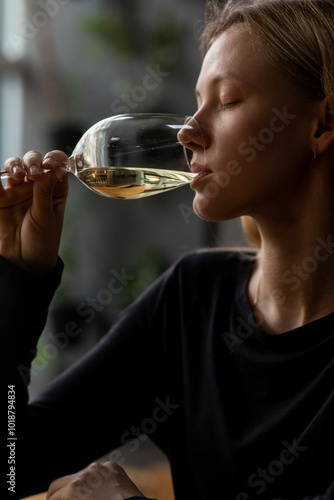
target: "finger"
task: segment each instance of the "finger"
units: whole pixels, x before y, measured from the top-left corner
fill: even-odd
[[[59,182],[62,182],[64,175],[64,169],[67,169],[68,156],[63,151],[57,150],[53,150],[45,155],[42,162],[42,168],[45,168],[49,170],[53,170],[57,176]]]
[[[42,174],[42,161],[43,157],[42,157],[41,153],[38,152],[33,150],[34,151],[30,151],[24,155],[23,160],[23,165],[26,169],[27,175],[30,180],[35,180],[41,176]]]
[[[54,150],[52,151],[47,153],[44,157],[42,163],[42,167],[45,168],[53,168],[56,166],[60,166],[65,167],[67,163],[68,159],[68,156],[63,151],[59,150]]]
[[[104,469],[104,477],[113,477],[114,484],[121,488],[125,488],[126,491],[133,496],[142,496],[142,493],[138,489],[125,470],[116,462],[112,461],[108,461],[103,464],[101,464]]]
[[[34,182],[34,194],[32,208],[32,210],[36,221],[37,219],[41,225],[47,225],[51,221],[60,223],[63,219],[65,208],[65,204],[68,192],[68,173],[64,168],[60,168],[46,172]]]
[[[24,180],[26,175],[26,171],[24,167],[20,158],[16,157],[11,157],[4,162],[4,169],[10,176],[10,177],[7,181],[7,185],[16,185],[22,183]]]
[[[53,495],[66,486],[79,475],[79,473],[75,473],[77,474],[68,475],[57,479],[52,482],[49,487],[47,494],[46,500],[47,500],[51,499],[52,495]]]

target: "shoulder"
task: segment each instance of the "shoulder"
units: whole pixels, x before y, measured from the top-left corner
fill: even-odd
[[[257,256],[254,251],[247,249],[202,249],[184,255],[172,264],[144,293],[140,298],[139,303],[143,300],[148,302],[151,311],[157,306],[171,302],[179,304],[181,302],[183,304],[196,301],[199,297],[209,299],[213,296],[221,293],[228,294],[232,294],[236,285],[251,266]]]
[[[253,264],[256,257],[256,252],[248,249],[221,249],[203,249],[184,255],[175,262],[165,273],[160,283],[164,285],[175,294],[176,290],[182,294],[189,294],[193,296],[201,290],[201,294],[206,293],[210,295],[217,292],[217,289],[222,286],[225,288],[234,288],[236,283],[240,281],[241,277],[245,275]]]
[[[246,248],[216,248],[214,249],[201,249],[183,256],[177,261],[173,267],[177,271],[185,273],[191,273],[193,277],[208,273],[221,276],[225,274],[228,275],[235,272],[244,266],[248,267],[256,258],[258,251]]]

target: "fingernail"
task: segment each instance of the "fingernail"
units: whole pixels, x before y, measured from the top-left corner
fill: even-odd
[[[54,163],[54,158],[52,157],[47,157],[43,159],[42,163],[43,165],[48,164],[49,164],[49,165]]]
[[[36,165],[32,165],[29,167],[29,171],[30,175],[35,175],[40,174],[40,170],[38,166]]]
[[[23,172],[23,168],[21,166],[17,165],[16,165],[12,167],[12,173],[15,174],[21,173]]]

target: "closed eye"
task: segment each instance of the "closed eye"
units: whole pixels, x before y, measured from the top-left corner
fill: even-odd
[[[222,103],[220,104],[219,108],[220,110],[224,110],[229,108],[238,103],[238,101],[232,101],[234,102]]]

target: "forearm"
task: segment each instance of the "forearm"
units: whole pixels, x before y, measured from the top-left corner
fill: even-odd
[[[15,351],[15,357],[26,353],[26,348],[29,347],[37,341],[46,320],[48,308],[56,289],[60,282],[63,266],[61,260],[59,259],[53,272],[45,277],[39,277],[29,273],[0,256],[0,296],[1,326],[0,344],[1,356],[9,352]],[[4,360],[8,359],[8,355],[6,355]]]
[[[0,309],[1,313],[0,354],[1,377],[0,382],[1,438],[1,470],[7,472],[2,474],[1,498],[7,498],[9,484],[7,482],[7,473],[15,473],[16,491],[19,486],[19,465],[17,461],[18,455],[22,456],[22,448],[25,437],[22,433],[28,399],[28,386],[30,379],[30,365],[35,355],[37,342],[45,324],[49,304],[60,279],[63,266],[59,260],[54,272],[47,277],[43,278],[35,277],[0,256]],[[13,490],[10,498],[16,498]],[[7,445],[12,444],[12,449]]]

